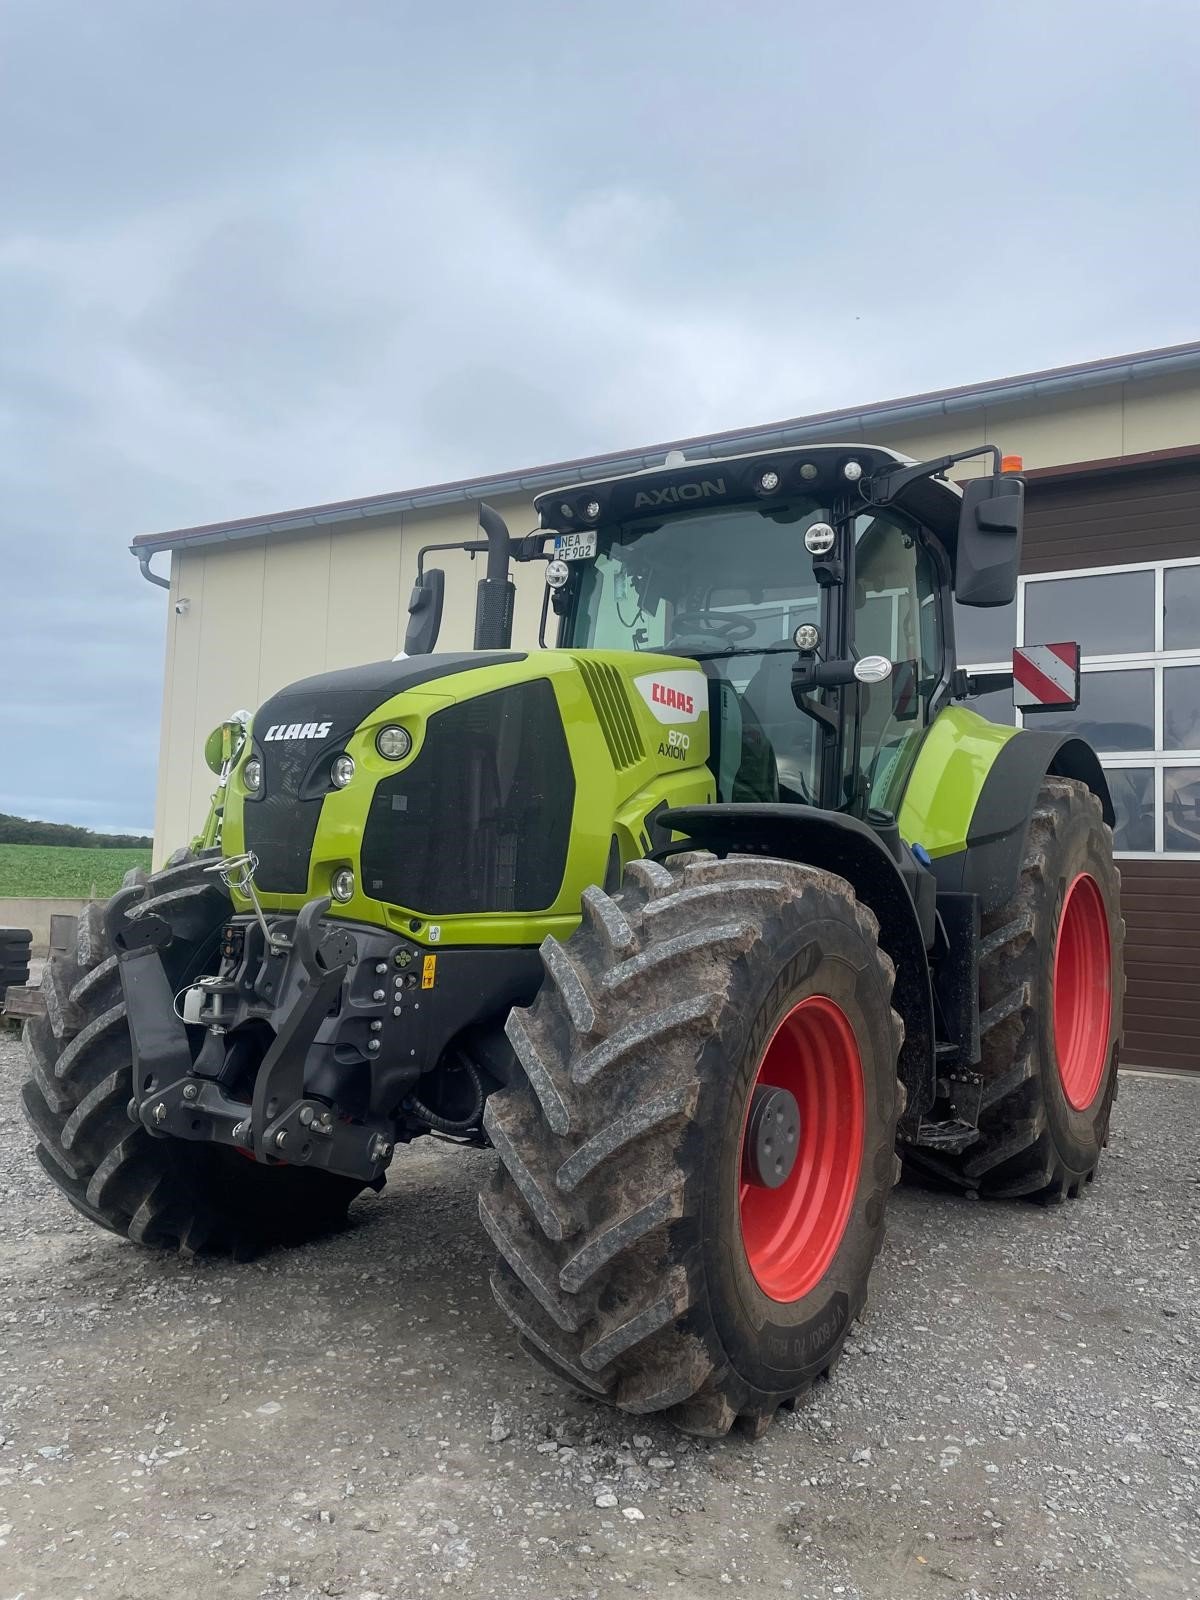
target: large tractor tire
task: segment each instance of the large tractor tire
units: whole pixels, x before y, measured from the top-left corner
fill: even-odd
[[[499,1252],[492,1289],[529,1352],[575,1388],[634,1414],[660,1413],[689,1433],[719,1437],[738,1419],[756,1433],[831,1368],[864,1301],[896,1172],[893,1138],[904,1098],[895,1067],[904,1030],[891,1006],[894,966],[878,945],[876,920],[838,876],[782,860],[691,853],[662,864],[634,862],[618,895],[586,890],[581,928],[567,941],[542,946],[547,980],[532,1008],[512,1012],[507,1029],[528,1081],[489,1098],[484,1124],[501,1157],[493,1184],[480,1198],[481,1217]]]
[[[107,944],[101,903],[91,902],[82,911],[69,950],[51,955],[42,977],[46,1016],[28,1020],[24,1035],[29,1076],[22,1089],[23,1109],[37,1139],[36,1158],[73,1207],[88,1219],[139,1244],[193,1253],[208,1251],[247,1256],[272,1244],[297,1242],[337,1225],[361,1184],[325,1173],[280,1165],[262,1166],[226,1146],[154,1137],[127,1116],[132,1092],[132,1051],[116,958]],[[168,920],[175,935],[163,958],[175,992],[205,968],[231,904],[219,878],[206,871],[218,854],[180,852],[165,869],[148,877],[138,868],[126,876],[126,884],[145,882],[146,894],[141,906]]]
[[[1113,860],[1111,830],[1104,824],[1098,799],[1081,781],[1047,776],[1037,797],[1018,885],[1010,902],[984,919],[980,969],[983,1084],[978,1139],[955,1158],[918,1159],[920,1166],[986,1198],[1028,1197],[1051,1203],[1077,1196],[1092,1181],[1104,1146],[1115,1095],[1124,992],[1123,950],[1124,926],[1119,907],[1119,875]]]

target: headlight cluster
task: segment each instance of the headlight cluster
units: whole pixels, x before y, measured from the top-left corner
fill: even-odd
[[[376,736],[376,746],[379,754],[388,760],[397,761],[404,759],[409,753],[412,747],[412,740],[407,730],[400,726],[390,725],[382,728]]]

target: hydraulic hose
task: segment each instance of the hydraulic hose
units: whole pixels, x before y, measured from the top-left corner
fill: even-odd
[[[428,1107],[415,1095],[409,1096],[408,1109],[433,1130],[453,1135],[462,1135],[472,1132],[478,1125],[484,1107],[485,1093],[481,1077],[473,1062],[461,1051],[457,1055],[458,1062],[469,1078],[474,1094],[474,1104],[468,1117],[456,1119],[443,1117]]]

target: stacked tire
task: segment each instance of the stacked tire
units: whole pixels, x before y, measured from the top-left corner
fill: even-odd
[[[7,989],[26,985],[29,979],[32,935],[30,929],[10,928],[0,928],[0,1006],[2,1006]]]

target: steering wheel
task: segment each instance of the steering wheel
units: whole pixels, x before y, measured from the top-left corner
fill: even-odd
[[[692,630],[713,635],[725,643],[732,644],[751,638],[756,632],[755,622],[738,613],[714,611],[675,613],[672,624],[672,643]]]

